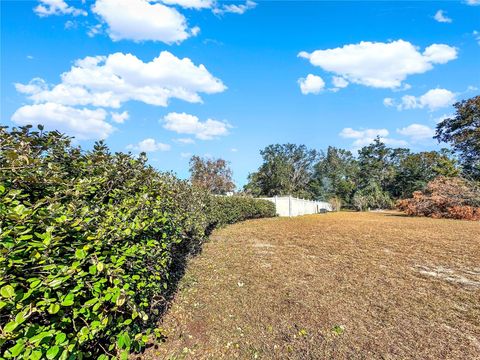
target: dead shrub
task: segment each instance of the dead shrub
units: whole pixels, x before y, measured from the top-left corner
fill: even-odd
[[[477,184],[460,178],[453,178],[439,177],[429,182],[426,188],[423,192],[419,191],[414,192],[412,198],[397,201],[397,208],[412,216],[425,216],[435,218],[446,218],[472,220],[480,220],[480,191]]]

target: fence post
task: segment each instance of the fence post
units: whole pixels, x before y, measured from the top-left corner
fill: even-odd
[[[289,196],[289,217],[293,216],[292,215],[292,198],[290,194]]]

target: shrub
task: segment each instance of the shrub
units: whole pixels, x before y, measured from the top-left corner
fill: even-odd
[[[426,190],[423,192],[418,191],[414,193],[412,198],[401,200],[397,202],[397,207],[409,215],[420,216],[426,216],[436,218],[445,218],[475,220],[480,220],[480,191],[477,184],[460,178],[453,178],[439,177],[428,183]]]
[[[392,208],[394,204],[392,200],[387,192],[382,191],[381,187],[377,183],[373,182],[366,187],[356,192],[353,197],[353,202],[354,206],[357,210],[362,211],[370,209],[388,209]]]
[[[330,197],[329,202],[332,206],[332,210],[335,211],[339,211],[341,210],[342,202],[341,198],[337,196],[335,196],[331,198]]]
[[[212,201],[210,195],[167,173],[160,173],[148,166],[144,155],[135,158],[128,154],[111,154],[103,143],[97,143],[91,151],[84,152],[71,144],[70,139],[57,132],[32,131],[27,127],[8,131],[6,127],[0,127],[0,315],[1,322],[0,358],[57,359],[127,357],[129,352],[140,350],[150,336],[160,333],[155,324],[181,272],[185,257],[202,243],[210,223],[207,217]],[[263,214],[258,208],[256,213],[236,214],[229,222]],[[222,218],[217,207],[215,213]]]
[[[274,203],[267,200],[257,199],[247,197],[235,196],[212,196],[210,200],[209,210],[207,215],[211,228],[230,224],[249,219],[268,217],[272,217],[276,216],[276,209]]]

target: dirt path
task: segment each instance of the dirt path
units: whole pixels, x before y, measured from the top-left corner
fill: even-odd
[[[145,358],[174,359],[348,359],[480,359],[480,222],[409,218],[390,213],[333,213],[333,214],[248,221],[217,231],[199,256],[192,260],[176,297],[162,324],[168,335],[167,340],[146,351]]]

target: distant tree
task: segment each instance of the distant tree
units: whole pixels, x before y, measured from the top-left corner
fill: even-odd
[[[439,176],[450,177],[455,177],[459,175],[459,171],[455,159],[452,158],[450,150],[442,149],[440,152],[436,151],[424,152],[409,154],[403,157],[396,166],[396,173],[390,193],[397,198],[404,198],[411,197],[414,191],[423,191],[429,182]]]
[[[192,184],[208,190],[209,191],[214,194],[225,194],[234,190],[235,189],[235,185],[232,179],[232,172],[227,162],[222,159],[214,159],[202,158],[198,156],[193,156],[190,160],[189,164],[190,166],[191,180]]]
[[[292,195],[307,198],[313,197],[308,186],[311,180],[314,165],[318,157],[317,151],[309,149],[304,145],[286,144],[270,145],[260,151],[263,159],[263,163],[260,167],[257,172],[250,174],[248,179],[249,181],[243,190],[256,196],[261,196]]]
[[[373,181],[369,181],[367,185],[355,192],[352,201],[353,205],[357,210],[362,211],[372,209],[388,209],[393,207],[394,203],[390,196],[388,192],[384,191],[377,182]]]
[[[406,157],[409,153],[409,149],[394,149],[387,147],[377,136],[372,143],[364,147],[358,151],[358,164],[359,168],[358,172],[357,187],[353,199],[354,204],[356,208],[361,210],[369,208],[387,208],[393,206],[391,190],[395,185],[394,181],[397,167],[402,158]]]
[[[358,153],[359,175],[359,189],[370,187],[372,183],[378,184],[382,191],[386,191],[391,183],[395,175],[395,163],[397,158],[404,156],[408,153],[408,149],[394,149],[388,148],[377,136],[372,143],[360,149]]]
[[[356,186],[358,170],[358,163],[350,151],[337,148],[330,146],[327,150],[326,154],[321,154],[320,159],[315,165],[312,180],[310,184],[310,188],[316,199],[328,200],[332,198],[336,198],[340,199],[343,206],[347,205],[351,205],[352,196]]]
[[[455,116],[446,119],[442,121],[437,125],[435,138],[439,141],[446,142],[450,144],[455,152],[459,153],[459,158],[463,173],[465,176],[474,180],[480,181],[480,95],[470,99],[459,102],[454,105],[456,112]]]

